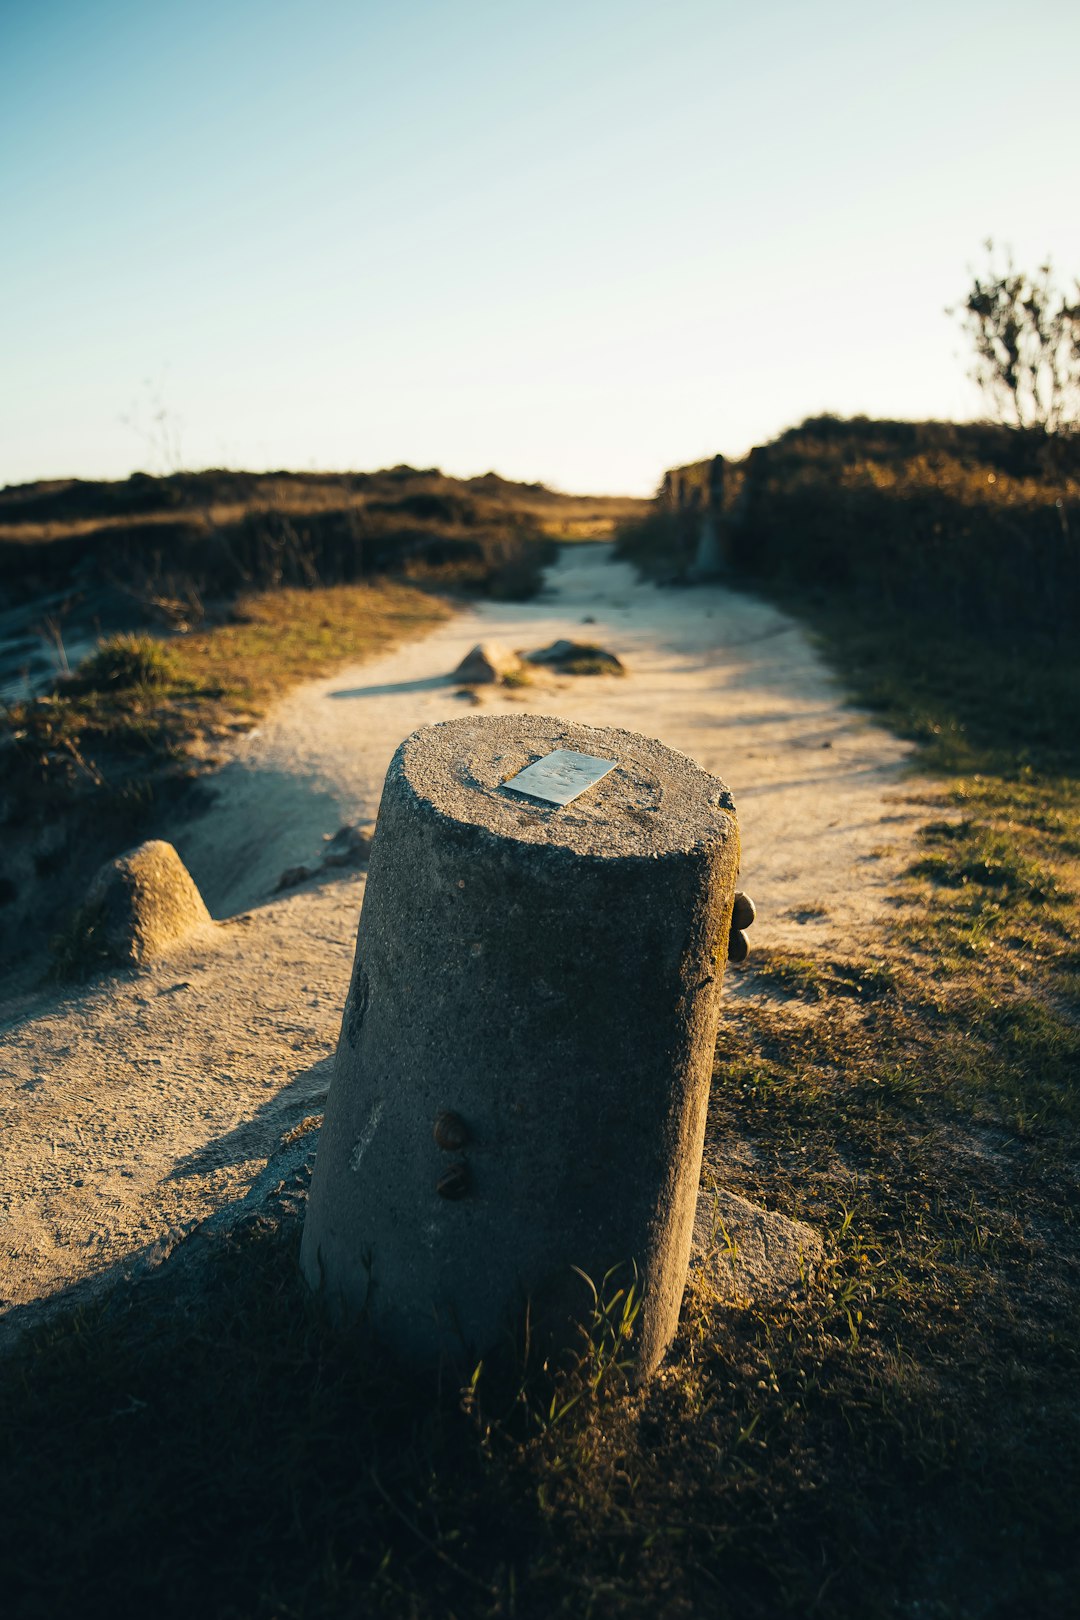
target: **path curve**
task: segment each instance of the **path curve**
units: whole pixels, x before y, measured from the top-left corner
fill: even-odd
[[[602,545],[565,546],[540,597],[526,604],[481,604],[385,658],[294,689],[256,730],[239,740],[215,781],[212,808],[173,837],[219,924],[151,970],[117,974],[75,995],[41,994],[0,1007],[3,1066],[0,1118],[5,1150],[0,1171],[0,1309],[25,1320],[25,1307],[93,1277],[105,1277],[208,1215],[240,1201],[287,1129],[321,1106],[347,985],[364,880],[361,873],[336,873],[279,896],[272,891],[282,869],[317,858],[324,839],[342,823],[374,819],[385,768],[397,744],[412,728],[468,713],[447,675],[480,638],[528,649],[563,636],[599,641],[626,660],[627,677],[555,677],[526,689],[485,692],[481,712],[527,710],[638,730],[686,752],[726,781],[735,795],[743,836],[743,883],[760,908],[754,943],[839,951],[872,944],[921,818],[916,786],[903,771],[909,748],[848,708],[801,628],[767,603],[717,586],[671,590],[643,584]]]

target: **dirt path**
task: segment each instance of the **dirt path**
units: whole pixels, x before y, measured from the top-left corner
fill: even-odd
[[[272,891],[281,870],[318,856],[323,840],[342,823],[373,819],[386,766],[399,741],[413,728],[468,712],[446,675],[479,638],[534,648],[563,635],[599,641],[625,658],[627,677],[554,678],[524,690],[485,693],[487,711],[526,709],[638,730],[685,750],[733,789],[743,830],[743,883],[759,905],[755,943],[839,950],[870,942],[922,815],[902,769],[907,747],[847,709],[801,629],[770,606],[724,589],[662,590],[643,584],[603,546],[566,547],[542,597],[523,605],[492,604],[463,613],[423,640],[380,660],[294,690],[259,729],[242,738],[216,779],[217,801],[200,820],[176,832],[175,843],[221,924],[150,972],[117,975],[66,997],[42,994],[0,1007],[0,1130],[6,1148],[0,1166],[0,1308],[20,1320],[24,1306],[121,1267],[186,1227],[242,1198],[287,1129],[322,1104],[349,973],[364,876],[343,872],[277,897]]]

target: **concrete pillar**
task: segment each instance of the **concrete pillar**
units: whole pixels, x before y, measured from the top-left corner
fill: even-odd
[[[645,1300],[628,1349],[639,1377],[655,1368],[674,1334],[688,1266],[720,996],[739,860],[738,826],[730,793],[684,755],[630,732],[517,714],[466,718],[417,731],[399,747],[386,777],[335,1069],[317,1156],[302,1247],[303,1274],[345,1316],[365,1313],[378,1335],[411,1361],[445,1361],[466,1372],[501,1343],[521,1342],[527,1301],[534,1340],[581,1345],[572,1324],[590,1298],[575,1266],[600,1283],[617,1266],[613,1285],[631,1282],[635,1265]],[[604,777],[564,806],[513,790],[516,773],[558,749],[616,762]]]

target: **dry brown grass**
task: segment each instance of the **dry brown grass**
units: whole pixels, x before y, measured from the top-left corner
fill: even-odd
[[[536,485],[516,484],[491,475],[471,480],[454,479],[435,470],[395,469],[388,473],[349,475],[231,475],[232,484],[246,480],[242,494],[234,488],[224,498],[214,493],[213,475],[177,475],[175,480],[146,480],[149,485],[175,484],[175,489],[148,488],[147,502],[110,511],[99,509],[109,495],[86,497],[96,510],[80,512],[77,487],[71,512],[58,511],[47,517],[22,515],[26,502],[19,499],[19,490],[0,491],[0,540],[31,545],[128,527],[136,516],[140,525],[166,527],[186,515],[212,529],[227,530],[251,514],[272,514],[294,519],[332,512],[365,512],[373,503],[419,495],[442,496],[475,503],[479,513],[493,521],[521,518],[534,519],[540,533],[553,538],[609,538],[617,525],[644,514],[649,502],[632,497],[568,495]],[[200,479],[207,479],[205,493],[200,490]]]

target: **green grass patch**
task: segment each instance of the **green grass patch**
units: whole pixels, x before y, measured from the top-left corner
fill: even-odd
[[[828,996],[848,996],[869,1000],[888,993],[894,987],[895,977],[888,964],[882,962],[874,964],[835,960],[816,955],[771,948],[754,952],[754,974],[756,979],[807,1000],[817,1002]]]
[[[614,666],[609,658],[600,656],[600,650],[583,649],[573,657],[560,662],[558,669],[560,673],[582,676],[599,675],[611,675],[622,676],[626,673],[623,668]]]
[[[1055,896],[1058,886],[1055,876],[1017,848],[1016,840],[1005,831],[988,828],[968,820],[956,823],[942,822],[932,823],[923,829],[923,841],[932,846],[932,852],[914,866],[913,872],[946,887],[962,887],[972,884],[986,889],[1005,890],[1009,895],[1022,894],[1036,901],[1045,901]]]
[[[84,982],[114,962],[114,954],[104,936],[104,908],[100,903],[79,906],[70,914],[49,941],[52,977],[61,982]]]

